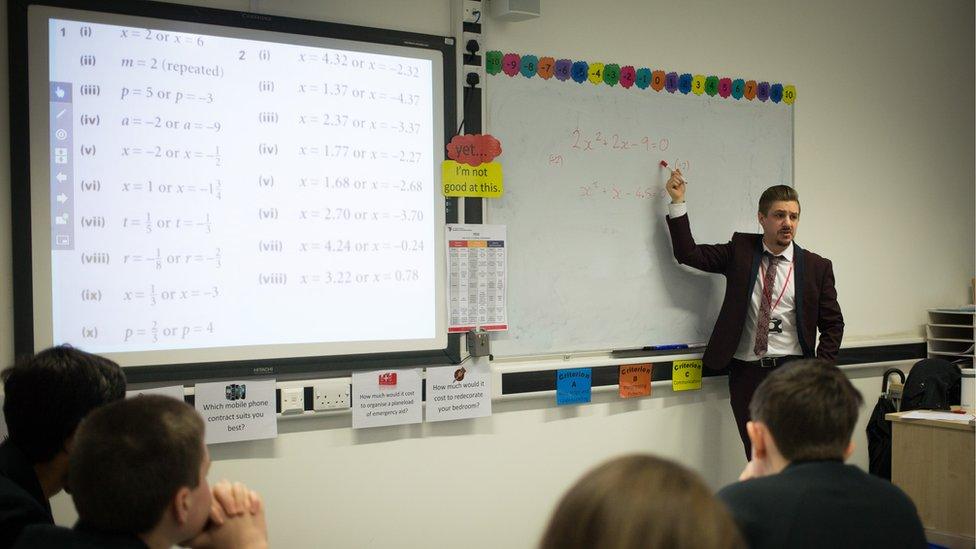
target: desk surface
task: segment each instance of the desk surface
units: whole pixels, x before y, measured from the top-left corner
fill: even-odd
[[[902,416],[914,412],[898,412],[886,414],[885,419],[890,421],[911,424],[924,425],[933,427],[966,431],[976,431],[976,425],[971,421],[967,423],[963,422],[957,422],[938,419],[906,419]]]
[[[972,549],[976,540],[976,479],[973,464],[976,459],[976,438],[973,434],[975,429],[971,424],[935,419],[904,419],[909,412],[886,414],[892,422],[892,482],[899,487],[914,501],[930,542],[938,540],[940,545]]]

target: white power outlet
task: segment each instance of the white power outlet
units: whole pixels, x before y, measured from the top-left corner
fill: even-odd
[[[304,413],[304,387],[291,387],[281,389],[281,413],[284,415]]]
[[[350,386],[348,381],[340,381],[318,382],[313,385],[313,408],[315,411],[336,410],[347,409],[351,407],[351,401]]]
[[[463,22],[474,23],[481,23],[483,14],[482,9],[483,2],[468,0],[463,0]]]

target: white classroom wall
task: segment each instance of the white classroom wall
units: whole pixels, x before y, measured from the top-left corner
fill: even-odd
[[[832,259],[847,326],[845,345],[921,341],[926,307],[966,304],[974,269],[974,49],[974,6],[972,0],[852,0],[628,1],[547,0],[540,19],[519,23],[488,23],[487,49],[648,66],[703,74],[736,75],[794,84],[798,91],[795,118],[796,184],[804,204],[798,242]],[[580,473],[606,457],[629,451],[649,451],[676,458],[699,471],[713,488],[733,480],[744,463],[722,380],[709,380],[702,392],[678,395],[656,385],[653,399],[623,402],[608,392],[595,392],[593,405],[556,409],[551,394],[495,402],[493,417],[470,421],[351,431],[349,414],[280,421],[278,440],[214,446],[211,478],[239,478],[261,491],[267,501],[272,541],[275,547],[533,547],[558,496]],[[449,0],[268,1],[255,2],[260,12],[442,35],[452,33]],[[0,237],[0,359],[7,365],[13,357],[10,239]],[[880,389],[880,365],[848,370],[867,401],[856,434],[859,446],[852,462],[867,468],[863,426]],[[8,132],[0,132],[0,226],[10,228]],[[75,519],[68,497],[54,499],[55,518],[62,524]],[[0,40],[0,91],[7,97],[6,39]],[[243,10],[252,4],[242,0],[217,0],[193,4]],[[0,126],[7,127],[9,105],[0,102]]]

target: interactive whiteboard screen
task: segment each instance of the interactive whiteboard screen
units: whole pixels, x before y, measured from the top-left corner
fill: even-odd
[[[65,342],[131,366],[431,350],[447,346],[444,286],[443,198],[439,194],[439,165],[444,149],[444,61],[439,50],[40,6],[28,10],[31,241],[34,349]]]

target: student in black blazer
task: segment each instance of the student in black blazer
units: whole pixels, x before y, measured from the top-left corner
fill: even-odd
[[[729,369],[730,401],[747,459],[751,457],[748,437],[745,428],[749,415],[748,406],[755,388],[772,371],[788,361],[803,357],[815,357],[833,362],[840,346],[844,324],[835,286],[831,261],[795,244],[794,240],[800,217],[799,197],[793,188],[782,185],[770,187],[760,196],[757,219],[764,234],[734,233],[729,243],[713,245],[697,244],[692,236],[685,197],[685,183],[677,169],[667,183],[667,190],[672,199],[667,220],[675,258],[679,263],[726,277],[725,297],[703,357],[703,366],[715,370]]]
[[[126,386],[124,374],[118,365],[107,359],[66,346],[60,346],[45,350],[5,370],[2,375],[4,386],[4,412],[9,436],[0,446],[0,549],[11,547],[24,528],[31,524],[54,524],[48,500],[64,488],[69,456],[74,431],[83,417],[96,407],[124,397]]]
[[[71,529],[49,525],[32,525],[26,528],[14,546],[18,549],[168,549],[175,545],[213,549],[267,549],[267,530],[261,498],[242,484],[222,481],[211,489],[206,477],[211,464],[204,438],[204,420],[194,409],[183,401],[159,395],[142,395],[103,406],[92,412],[79,426],[70,462],[71,495],[79,516],[78,523]]]
[[[819,360],[801,360],[770,374],[757,388],[751,404],[752,420],[746,425],[755,456],[743,471],[740,481],[719,491],[718,498],[725,502],[752,549],[779,548],[824,548],[837,549],[873,547],[919,549],[927,547],[923,528],[914,505],[905,493],[887,481],[870,475],[843,462],[853,451],[852,435],[863,399],[844,374],[836,367]]]

